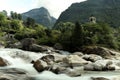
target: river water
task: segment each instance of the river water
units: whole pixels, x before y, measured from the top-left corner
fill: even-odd
[[[57,75],[49,71],[45,71],[41,73],[39,73],[34,69],[32,64],[29,63],[33,60],[36,60],[45,55],[46,55],[46,54],[31,52],[21,50],[17,49],[9,49],[5,48],[7,49],[0,49],[0,57],[1,57],[7,60],[11,65],[6,67],[0,67],[0,69],[4,69],[15,68],[23,69],[23,70],[27,71],[29,76],[32,77],[33,80],[92,80],[89,78],[94,77],[105,77],[110,79],[111,80],[120,80],[120,79],[118,79],[120,77],[120,71],[111,71],[103,72],[87,71],[81,71],[82,75],[83,76],[77,77],[70,77],[64,74],[61,74]],[[117,78],[117,79],[113,79],[116,78]]]

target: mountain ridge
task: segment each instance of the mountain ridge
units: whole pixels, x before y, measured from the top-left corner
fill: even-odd
[[[120,0],[88,0],[83,2],[78,3],[74,3],[64,11],[62,12],[60,16],[56,22],[56,24],[60,22],[73,22],[78,21],[82,23],[88,22],[89,20],[89,18],[92,14],[95,18],[96,16],[97,22],[104,22],[109,24],[114,27],[116,27],[120,26],[120,21],[117,20],[120,20]]]
[[[52,27],[56,21],[56,19],[52,16],[51,16],[49,12],[46,8],[42,7],[40,8],[36,8],[28,11],[24,13],[22,13],[22,17],[24,21],[25,19],[26,21],[27,17],[33,18],[36,22],[36,23],[43,24],[41,25],[45,26],[49,28],[53,28]]]

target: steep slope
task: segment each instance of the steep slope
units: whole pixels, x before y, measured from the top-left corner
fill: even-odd
[[[43,7],[40,8],[34,9],[33,9],[27,12],[22,14],[23,21],[24,20],[28,17],[33,18],[36,22],[45,26],[49,28],[51,28],[54,24],[56,21],[57,20],[53,17],[51,17],[47,9]]]
[[[83,23],[86,22],[88,22],[89,18],[91,15],[95,17],[96,17],[98,23],[99,22],[104,22],[109,24],[114,27],[116,27],[120,26],[120,0],[89,0],[79,3],[75,3],[71,5],[68,9],[63,12],[62,13],[58,19],[56,23],[56,24],[62,21],[62,22],[66,22],[68,21],[72,22],[79,21]]]

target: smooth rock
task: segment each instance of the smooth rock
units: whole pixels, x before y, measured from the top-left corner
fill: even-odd
[[[34,62],[33,67],[39,72],[40,72],[44,71],[47,66],[48,66],[47,63],[41,60],[38,60]]]
[[[87,62],[89,61],[87,61],[83,59],[77,55],[70,55],[66,57],[63,59],[63,62],[67,63],[72,67],[78,66],[82,66],[89,63]]]
[[[88,54],[90,55],[85,54],[87,55],[83,55],[83,59],[87,60],[88,61],[94,62],[98,60],[102,60],[102,57],[98,55],[94,54]]]

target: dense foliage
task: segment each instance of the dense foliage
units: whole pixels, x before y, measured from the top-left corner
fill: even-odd
[[[22,19],[14,18],[12,17],[13,13],[12,15],[11,13],[11,17],[7,17],[4,13],[0,13],[0,35],[1,39],[0,41],[2,41],[2,37],[3,37],[8,34],[13,34],[15,38],[16,41],[19,41],[25,38],[32,38],[36,39],[37,44],[53,46],[58,43],[62,45],[64,50],[74,51],[82,49],[82,47],[91,45],[95,45],[104,46],[106,47],[115,49],[120,50],[120,38],[119,36],[120,28],[111,28],[108,24],[104,23],[95,23],[87,22],[83,24],[81,24],[78,22],[75,23],[67,22],[66,23],[62,22],[58,23],[53,29],[49,29],[39,24],[35,23],[34,19],[30,18],[29,18],[25,21],[20,20]],[[15,14],[17,14],[16,12]]]

